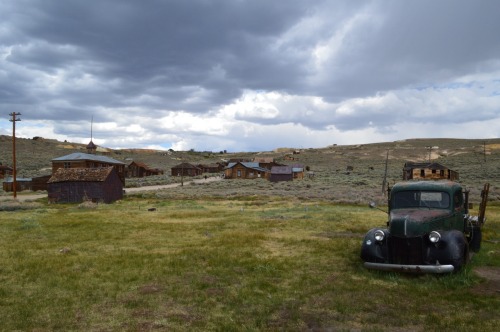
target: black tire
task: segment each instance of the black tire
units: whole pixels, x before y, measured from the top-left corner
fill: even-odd
[[[479,251],[481,247],[482,235],[481,228],[474,225],[471,229],[469,245],[470,250],[473,252],[479,252]]]
[[[463,253],[461,257],[457,259],[452,260],[451,264],[454,266],[454,270],[453,272],[457,273],[461,271],[464,266],[469,262],[469,248],[466,242],[463,249]]]

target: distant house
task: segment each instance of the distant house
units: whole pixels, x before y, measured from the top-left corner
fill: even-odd
[[[275,166],[287,166],[274,161],[274,158],[270,157],[266,157],[264,158],[254,158],[253,162],[257,162],[258,163],[260,167],[269,169],[270,170]]]
[[[271,169],[269,179],[271,182],[286,181],[292,181],[293,179],[293,174],[292,167],[290,166],[273,166]]]
[[[94,202],[99,202],[110,203],[123,198],[123,184],[116,170],[112,165],[108,167],[94,168],[59,168],[51,177],[48,182],[48,200],[52,203],[78,203],[87,200]]]
[[[20,178],[16,176],[16,192],[21,191],[27,190],[31,190],[32,186],[32,179],[30,178]],[[13,177],[9,177],[4,180],[3,185],[3,190],[6,192],[13,192],[14,187],[13,182]]]
[[[125,184],[125,164],[122,162],[106,156],[84,153],[77,153],[79,152],[67,155],[53,159],[52,160],[52,175],[54,175],[58,169],[63,168],[67,169],[72,168],[106,168],[112,166],[116,170],[119,177],[123,185]]]
[[[16,177],[16,191],[32,190],[33,191],[42,191],[47,190],[47,182],[52,175],[46,175],[48,176],[43,176],[31,178],[20,178]],[[3,183],[3,190],[7,192],[13,192],[13,179],[14,178],[10,177],[5,179]]]
[[[224,174],[225,178],[230,179],[251,179],[262,178],[267,179],[269,174],[269,170],[265,168],[260,167],[258,163],[254,162],[238,162],[234,163],[229,163],[227,167],[224,170]]]
[[[452,181],[459,180],[459,176],[458,172],[452,170],[438,163],[423,163],[405,162],[403,170],[403,180],[422,179],[426,180],[430,180],[447,179]]]
[[[31,182],[32,182],[31,186],[31,190],[34,191],[46,191],[48,187],[47,188],[47,183],[48,181],[51,177],[51,175],[44,175],[46,176],[33,177]]]
[[[126,170],[127,177],[143,177],[147,176],[160,175],[164,174],[164,171],[156,168],[152,168],[145,164],[145,163],[133,161],[134,162],[130,163],[127,167],[127,172]]]
[[[4,177],[12,175],[13,169],[13,168],[4,165],[0,165],[0,178],[6,178]]]
[[[182,163],[180,164],[175,166],[171,168],[171,175],[174,176],[193,176],[202,175],[203,171],[198,167],[189,163]]]
[[[216,163],[212,164],[200,164],[196,166],[202,170],[202,173],[218,173],[225,167],[221,164],[219,163]]]
[[[304,165],[300,164],[293,164],[292,166],[291,164],[293,174],[293,178],[296,179],[303,179],[304,177]]]

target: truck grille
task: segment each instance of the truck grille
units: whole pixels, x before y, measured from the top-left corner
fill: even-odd
[[[393,236],[389,238],[388,246],[389,250],[389,259],[390,263],[394,264],[415,265],[419,265],[423,264],[423,241],[421,237],[411,238],[402,238]]]

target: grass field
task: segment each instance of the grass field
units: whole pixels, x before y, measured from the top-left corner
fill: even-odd
[[[316,198],[306,199],[289,196],[247,195],[214,196],[198,198],[192,193],[186,198],[174,198],[172,194],[159,192],[132,196],[110,205],[47,205],[45,201],[23,203],[0,213],[0,331],[147,331],[151,330],[194,331],[358,330],[365,331],[497,331],[500,324],[500,281],[480,277],[475,271],[482,270],[498,275],[500,268],[500,205],[488,206],[482,249],[465,269],[457,274],[412,276],[364,270],[359,255],[362,238],[367,229],[385,224],[386,215],[362,205],[343,204]],[[185,191],[195,190],[197,186],[185,186]]]

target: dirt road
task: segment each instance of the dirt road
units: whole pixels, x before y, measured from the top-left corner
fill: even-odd
[[[181,185],[180,183],[172,183],[174,184],[163,185],[147,186],[132,188],[125,188],[125,194],[129,193],[133,193],[145,191],[159,190],[177,187]],[[17,200],[22,201],[34,200],[46,197],[47,193],[39,194],[36,193],[24,194],[22,192],[17,194]],[[185,181],[183,185],[188,185],[193,182],[196,183],[206,183],[210,182],[219,181],[223,179],[220,177],[209,177],[206,179],[196,179],[189,181]],[[5,201],[14,199],[12,194],[7,196],[0,196],[0,201]]]

